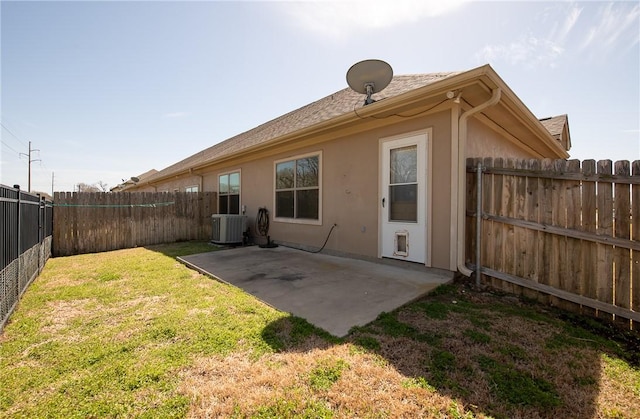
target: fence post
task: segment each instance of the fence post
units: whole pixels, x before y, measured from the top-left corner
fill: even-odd
[[[479,287],[481,280],[481,269],[482,265],[481,260],[481,239],[482,217],[482,161],[478,159],[476,180],[477,184],[476,213],[476,282],[476,286]]]
[[[15,297],[17,302],[19,298],[20,294],[20,288],[19,284],[21,275],[21,269],[22,265],[21,256],[21,193],[19,185],[13,185],[17,190],[17,207],[16,214],[17,218],[16,229],[16,242],[18,262],[17,265],[17,281],[15,289],[16,294]]]
[[[38,230],[38,243],[39,241],[38,250],[38,273],[41,273],[44,266],[43,255],[44,249],[45,227],[46,203],[44,197],[39,195],[38,216],[39,229]]]

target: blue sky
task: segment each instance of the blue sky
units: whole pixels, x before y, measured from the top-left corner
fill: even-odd
[[[153,1],[18,2],[0,1],[1,37],[1,126],[0,184],[26,186],[28,140],[34,148],[32,168],[32,189],[51,193],[53,172],[55,191],[71,191],[77,183],[103,182],[111,186],[153,168],[158,170],[214,144],[346,87],[345,73],[353,63],[372,57],[390,62],[396,74],[407,74],[466,70],[489,63],[538,118],[568,113],[573,146],[572,159],[640,160],[640,2],[485,2],[448,0],[320,2],[175,2]]]

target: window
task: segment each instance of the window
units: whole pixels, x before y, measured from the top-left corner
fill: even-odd
[[[275,171],[275,218],[282,218],[304,220],[320,220],[320,174],[321,154],[314,154],[291,160],[276,162]]]
[[[218,193],[219,203],[218,214],[240,214],[240,172],[233,172],[225,174],[219,176],[219,184]]]
[[[411,145],[390,150],[390,168],[389,191],[390,206],[389,207],[389,221],[417,222],[418,192],[417,165],[417,145]]]
[[[190,192],[197,193],[199,188],[197,187],[199,186],[190,186],[185,188],[185,192]]]

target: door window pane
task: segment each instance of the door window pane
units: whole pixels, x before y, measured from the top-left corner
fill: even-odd
[[[389,215],[389,221],[417,222],[417,184],[411,184],[407,185],[393,185],[389,187],[390,204]]]
[[[390,150],[390,184],[407,183],[417,182],[417,146],[415,145],[404,147]]]

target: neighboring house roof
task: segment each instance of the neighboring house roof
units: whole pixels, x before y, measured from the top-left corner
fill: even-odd
[[[140,181],[145,179],[159,172],[155,169],[152,169],[139,175],[137,177]]]
[[[568,123],[568,116],[565,114],[556,116],[540,119],[540,121],[545,128],[549,131],[551,135],[563,145],[565,149],[569,149],[571,144],[570,139]]]

